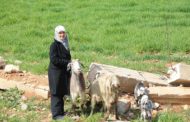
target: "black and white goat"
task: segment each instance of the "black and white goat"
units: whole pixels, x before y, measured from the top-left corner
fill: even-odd
[[[148,120],[150,122],[152,121],[152,116],[153,104],[151,100],[149,98],[148,94],[148,90],[147,90],[142,82],[138,83],[135,87],[134,91],[134,95],[137,105],[140,106],[141,114],[141,119],[145,121]]]

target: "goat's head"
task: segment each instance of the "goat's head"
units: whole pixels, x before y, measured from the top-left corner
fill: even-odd
[[[114,75],[112,75],[111,80],[111,85],[112,89],[118,90],[119,86],[120,88],[120,83],[118,78]]]
[[[70,62],[67,66],[67,70],[69,70],[69,68],[72,72],[77,73],[77,74],[82,72],[82,67],[84,67],[84,65],[80,63],[79,59],[75,59],[77,60],[72,60],[72,62]]]
[[[146,95],[148,94],[148,90],[143,86],[141,86],[137,91],[137,96],[141,96]]]
[[[142,96],[140,102],[141,100],[141,107],[145,108],[147,106],[144,106],[148,103],[149,97],[148,99],[148,95],[144,95]]]

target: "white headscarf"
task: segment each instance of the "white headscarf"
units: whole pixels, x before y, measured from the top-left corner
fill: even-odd
[[[65,28],[63,27],[65,26],[59,25],[55,28],[55,30],[54,39],[59,42],[63,44],[64,47],[68,50],[69,50],[69,45],[67,35],[66,35],[64,39],[60,39],[59,34],[59,32],[63,32],[61,31],[66,32]]]

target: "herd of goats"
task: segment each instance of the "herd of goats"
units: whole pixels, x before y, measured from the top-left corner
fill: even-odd
[[[118,109],[117,105],[120,83],[117,77],[117,76],[110,72],[103,70],[96,72],[96,76],[94,81],[90,82],[89,89],[89,94],[91,102],[91,110],[90,117],[94,112],[94,110],[97,103],[102,102],[103,104],[103,110],[105,111],[104,118],[106,120],[108,119],[110,114],[111,114],[115,115],[115,119],[117,120],[119,119],[117,109]],[[80,106],[82,110],[83,110],[86,100],[86,89],[84,77],[82,71],[82,66],[79,60],[72,60],[72,62],[68,64],[67,68],[71,70],[70,89],[70,93],[72,102],[72,106],[74,113],[77,103],[77,98],[80,97]],[[149,98],[147,89],[144,87],[143,83],[139,82],[136,86],[134,90],[134,97],[136,101],[137,106],[141,107],[140,108],[140,112],[141,112],[140,116],[142,120],[147,121],[147,120],[151,122],[152,120],[152,112],[153,106],[152,102]]]

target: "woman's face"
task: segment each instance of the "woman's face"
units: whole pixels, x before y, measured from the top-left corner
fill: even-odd
[[[66,34],[64,34],[66,33],[62,31],[60,32],[59,33],[59,37],[62,41],[64,39]]]

